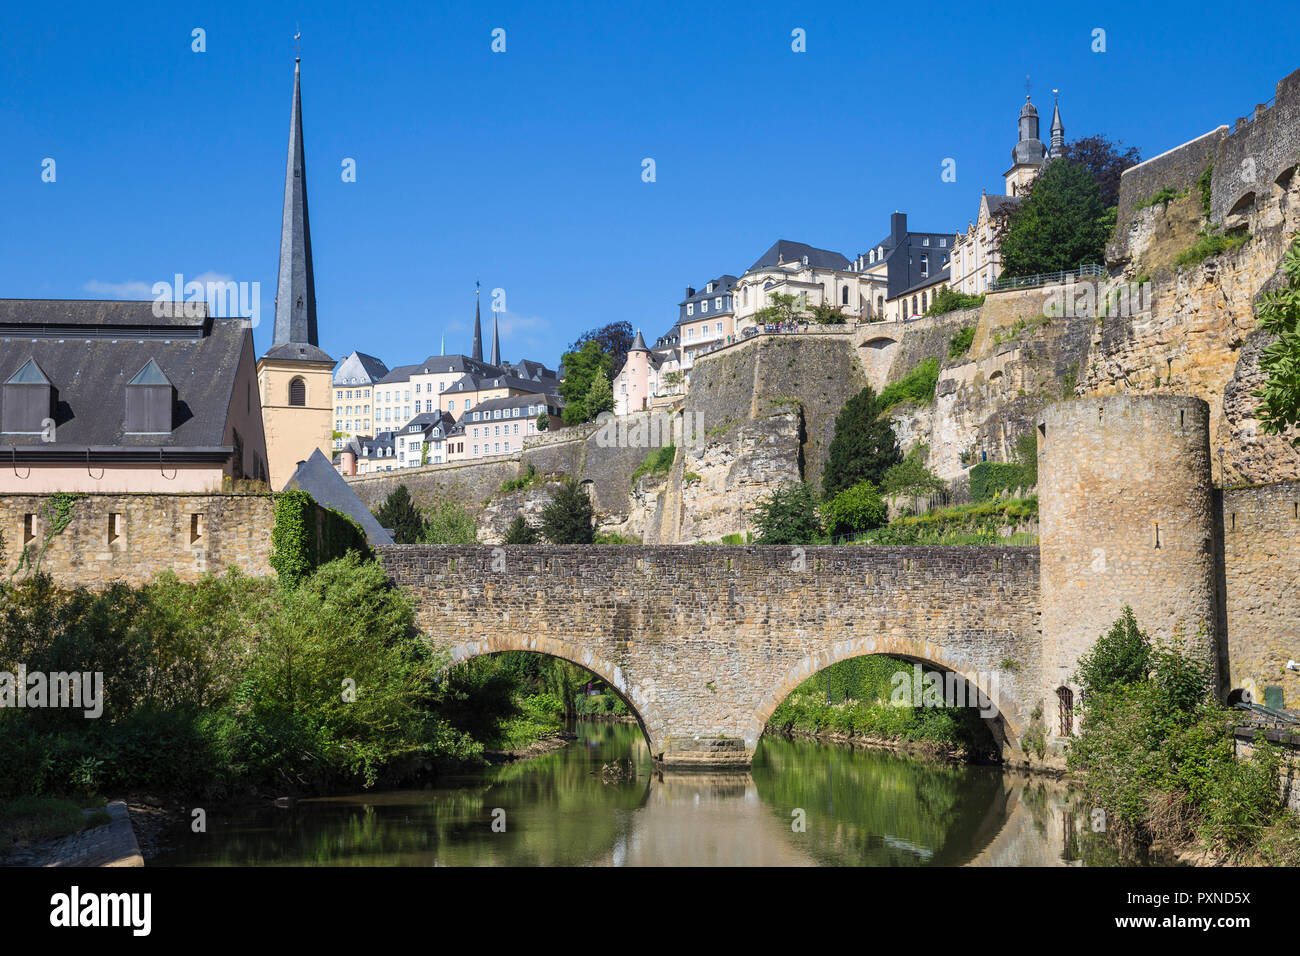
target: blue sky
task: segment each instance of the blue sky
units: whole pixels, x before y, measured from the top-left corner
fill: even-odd
[[[0,16],[0,124],[6,143],[0,154],[0,298],[143,298],[156,281],[213,274],[261,284],[262,320],[255,333],[259,354],[270,342],[296,25],[303,33],[303,111],[321,346],[338,358],[357,348],[397,365],[438,352],[445,331],[448,351],[469,351],[476,278],[485,289],[504,288],[503,353],[556,363],[563,348],[587,328],[624,318],[653,338],[670,327],[685,286],[744,269],[779,237],[857,255],[886,234],[890,212],[904,210],[916,230],[954,231],[974,216],[981,189],[1000,192],[1028,75],[1047,130],[1052,88],[1059,88],[1068,139],[1099,132],[1153,156],[1269,101],[1277,80],[1299,66],[1289,4],[1208,5],[1202,14],[1186,3],[1041,5],[1020,15],[937,5],[646,4],[160,3],[6,5]],[[491,53],[492,30],[506,30],[506,53]],[[944,158],[957,160],[956,183],[940,180]],[[342,182],[343,158],[356,160],[357,182]],[[195,27],[206,30],[206,53],[190,50]],[[655,159],[657,181],[642,182],[642,159]],[[41,182],[44,158],[56,160],[56,182]],[[795,28],[806,30],[806,53],[790,50]],[[1093,29],[1105,29],[1106,52],[1093,53]]]

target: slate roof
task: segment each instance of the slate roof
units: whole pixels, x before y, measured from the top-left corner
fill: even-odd
[[[344,513],[356,520],[365,533],[368,543],[372,546],[392,545],[394,541],[320,450],[316,449],[308,460],[299,464],[283,490],[305,490],[318,504]]]
[[[379,358],[355,350],[341,361],[334,374],[334,385],[339,386],[359,384],[363,385],[377,382],[390,371]]]
[[[462,416],[462,424],[466,419],[481,421],[481,414],[479,419],[473,419],[474,413],[487,413],[497,409],[512,409],[516,407],[526,408],[530,405],[536,405],[540,404],[563,409],[565,402],[556,394],[541,394],[527,395],[513,396],[487,400],[481,403],[469,412]]]
[[[78,300],[0,300],[0,381],[7,380],[33,359],[57,391],[55,440],[48,449],[89,446],[197,448],[222,448],[240,357],[246,348],[252,358],[252,332],[243,318],[215,319],[208,316],[205,303],[198,317],[153,317],[153,302]],[[169,435],[125,434],[125,387],[151,360],[177,391],[176,425]],[[0,445],[32,445],[32,436],[0,435]]]
[[[847,271],[851,268],[851,261],[840,253],[817,248],[803,243],[786,240],[778,240],[753,264],[745,271],[750,272],[778,265],[779,261],[787,264],[800,262],[805,254],[809,259],[809,266],[814,268]]]
[[[279,361],[290,361],[319,362],[333,364],[335,360],[320,348],[308,343],[289,342],[274,346],[264,354],[263,358]]]

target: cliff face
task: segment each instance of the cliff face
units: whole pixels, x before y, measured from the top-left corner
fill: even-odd
[[[531,441],[521,460],[499,460],[351,479],[359,495],[373,510],[398,483],[407,483],[419,505],[450,497],[481,514],[481,539],[495,541],[516,512],[535,514],[547,498],[545,485],[503,495],[500,484],[533,466],[540,475],[573,477],[588,485],[603,529],[661,544],[705,541],[747,532],[757,502],[783,484],[803,479],[818,487],[842,404],[869,383],[878,390],[933,357],[941,369],[933,401],[897,406],[891,414],[903,450],[925,444],[929,466],[944,478],[959,480],[974,461],[1011,459],[1019,436],[1031,433],[1040,410],[1062,399],[1132,391],[1198,396],[1210,406],[1211,454],[1215,480],[1255,484],[1300,478],[1300,453],[1285,437],[1265,436],[1255,416],[1260,354],[1268,342],[1255,317],[1261,294],[1281,283],[1280,261],[1300,226],[1300,70],[1279,83],[1274,104],[1127,170],[1121,181],[1116,231],[1107,251],[1108,276],[1092,282],[989,294],[981,307],[912,321],[875,323],[849,328],[820,327],[799,335],[754,336],[697,360],[687,398],[668,413],[695,433],[696,442],[682,443],[667,475],[631,478],[650,448],[600,442],[595,428],[569,429]],[[1211,231],[1237,244],[1199,261],[1178,261]],[[949,356],[952,336],[973,327],[974,339],[965,355]]]

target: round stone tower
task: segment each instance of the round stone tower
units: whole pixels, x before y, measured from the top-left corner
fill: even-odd
[[[1139,626],[1154,638],[1171,638],[1179,628],[1188,646],[1215,663],[1216,594],[1213,555],[1213,516],[1207,404],[1199,398],[1167,395],[1080,397],[1042,411],[1037,425],[1043,651],[1042,660],[1043,717],[1049,737],[1059,738],[1077,727],[1073,712],[1079,689],[1073,682],[1079,657],[1115,622],[1125,605],[1131,606]]]

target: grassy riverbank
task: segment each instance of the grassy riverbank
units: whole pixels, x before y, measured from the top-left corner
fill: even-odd
[[[894,704],[895,690],[905,678],[909,694],[914,671],[912,663],[880,654],[839,662],[808,678],[777,707],[768,723],[768,731],[912,751],[916,753],[967,760],[986,760],[998,755],[992,736],[975,710],[968,707],[913,707]]]

